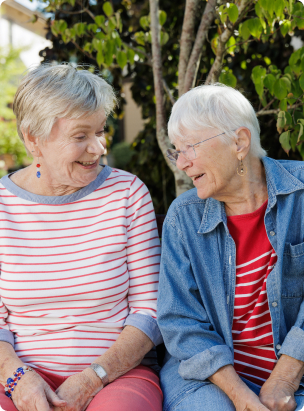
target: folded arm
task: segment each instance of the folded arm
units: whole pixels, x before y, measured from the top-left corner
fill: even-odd
[[[206,380],[220,368],[227,365],[233,365],[233,353],[224,340],[214,329],[202,301],[193,273],[187,246],[183,239],[182,234],[178,228],[170,223],[167,217],[163,229],[163,243],[158,302],[158,323],[167,349],[172,356],[180,359],[179,374],[185,379]]]
[[[146,353],[150,351],[154,344],[148,336],[140,330],[132,326],[126,326],[116,341],[104,354],[97,358],[94,362],[101,365],[106,371],[110,382],[123,375],[138,365],[139,365]],[[55,408],[55,411],[84,411],[94,397],[103,387],[100,379],[91,368],[86,368],[85,370],[70,377],[60,386],[56,392],[59,397],[67,402],[67,406],[60,408]]]

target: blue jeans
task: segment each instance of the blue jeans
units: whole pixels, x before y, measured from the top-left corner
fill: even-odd
[[[161,387],[163,391],[164,395],[163,411],[235,411],[234,405],[225,393],[215,385],[208,381],[190,380],[185,380],[177,373],[179,362],[172,357],[163,367],[160,374]],[[304,411],[304,389],[302,386],[296,393],[295,397],[297,404],[296,411]],[[260,390],[259,386],[243,378],[242,378],[249,388],[258,395]]]

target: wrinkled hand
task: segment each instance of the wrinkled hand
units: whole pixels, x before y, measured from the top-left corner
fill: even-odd
[[[73,375],[66,379],[64,383],[55,391],[58,397],[66,401],[66,405],[62,407],[59,406],[54,408],[54,411],[84,411],[88,406],[96,394],[102,389],[102,385],[101,381],[91,369],[87,369],[82,372]]]
[[[262,403],[266,406],[272,411],[294,411],[297,406],[294,396],[295,389],[293,385],[286,381],[275,378],[273,378],[270,376],[264,384],[261,389],[259,397]]]
[[[66,402],[61,400],[52,390],[50,387],[43,379],[40,375],[32,371],[30,371],[25,373],[19,381],[17,385],[12,393],[12,397],[14,404],[19,411],[49,411],[54,410],[54,406],[59,407],[66,405]]]
[[[262,404],[258,396],[246,387],[246,389],[242,389],[238,392],[236,397],[233,401],[236,409],[236,411],[269,411],[269,408],[268,408]]]

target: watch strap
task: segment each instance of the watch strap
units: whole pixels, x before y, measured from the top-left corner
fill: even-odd
[[[101,379],[104,388],[109,382],[109,381],[107,373],[104,368],[100,365],[96,363],[93,362],[89,367],[89,368],[93,369],[97,376]]]

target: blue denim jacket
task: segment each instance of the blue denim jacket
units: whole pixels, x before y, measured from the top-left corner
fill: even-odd
[[[233,320],[235,285],[236,247],[227,227],[227,221],[224,204],[211,198],[203,200],[198,197],[195,188],[178,197],[171,205],[164,224],[163,233],[162,258],[159,289],[158,310],[158,322],[168,353],[179,361],[178,372],[183,379],[205,380],[221,367],[233,363],[233,342],[231,330]],[[264,219],[267,235],[278,257],[277,262],[267,279],[267,293],[272,322],[275,353],[278,358],[282,354],[304,361],[304,200],[304,162],[292,161],[278,161],[265,157],[262,159],[265,168],[268,192],[268,204]]]

